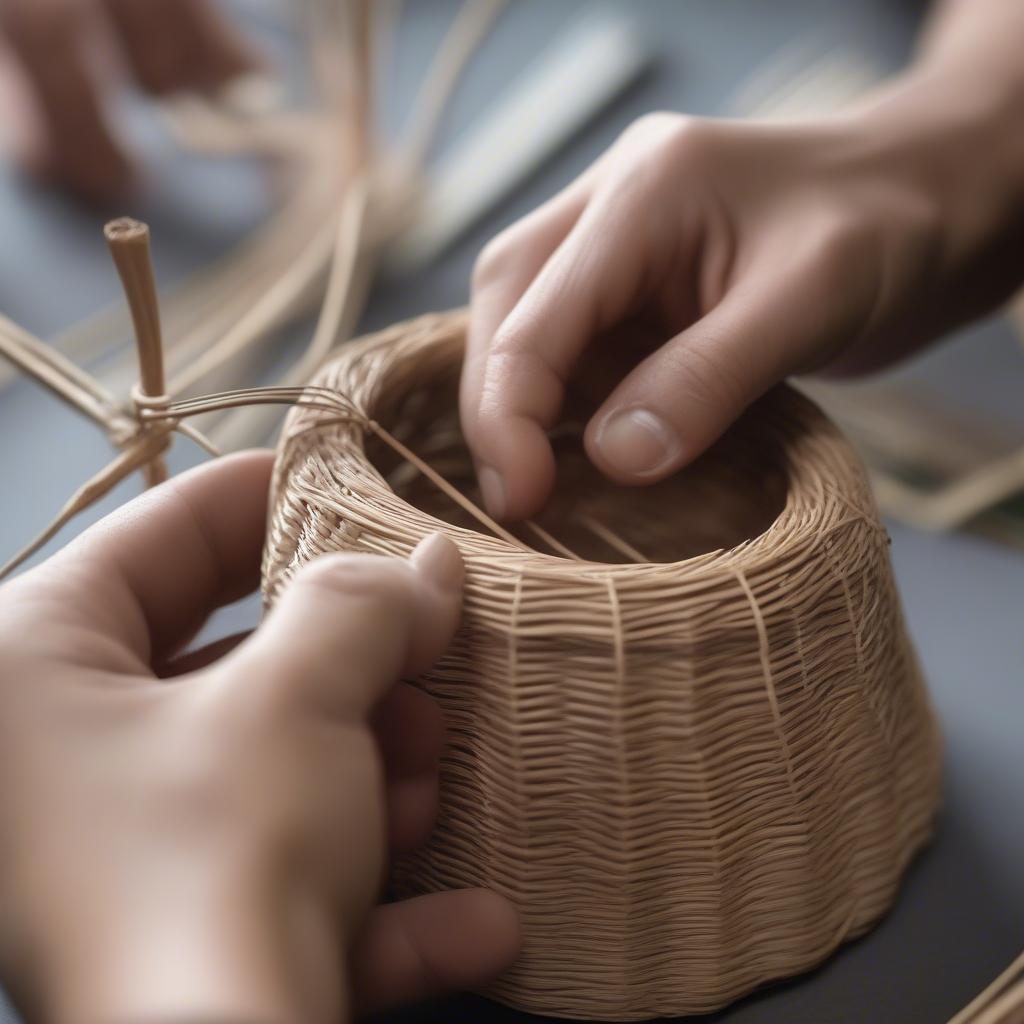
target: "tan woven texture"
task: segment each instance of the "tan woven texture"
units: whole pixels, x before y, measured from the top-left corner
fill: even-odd
[[[653,488],[619,489],[602,480],[583,458],[578,437],[587,405],[585,382],[570,400],[566,423],[552,432],[559,460],[559,490],[542,520],[514,531],[524,543],[495,536],[380,440],[368,422],[379,423],[473,501],[479,500],[454,409],[466,316],[459,312],[420,318],[348,346],[316,381],[349,397],[360,412],[354,419],[315,409],[294,409],[279,450],[265,565],[265,595],[271,604],[297,568],[325,551],[350,550],[406,555],[423,536],[441,529],[460,546],[467,568],[464,625],[448,655],[421,684],[442,704],[448,726],[439,823],[428,848],[399,865],[394,880],[400,894],[482,884],[508,895],[521,910],[526,944],[518,964],[486,993],[510,1005],[550,1015],[621,1020],[713,1010],[763,983],[808,969],[877,920],[894,901],[902,873],[928,836],[939,790],[940,740],[894,591],[887,542],[857,458],[834,426],[806,399],[783,387],[766,397],[696,466]]]

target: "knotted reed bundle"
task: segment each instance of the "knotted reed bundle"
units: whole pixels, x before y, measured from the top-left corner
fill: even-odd
[[[440,529],[459,545],[468,568],[464,624],[450,652],[422,684],[443,706],[449,731],[439,824],[428,849],[400,864],[393,881],[401,894],[478,884],[503,892],[520,907],[526,936],[522,959],[488,994],[522,1009],[561,1016],[626,1019],[709,1011],[764,983],[811,967],[888,910],[908,861],[927,839],[938,796],[940,741],[903,621],[889,563],[887,536],[878,522],[862,469],[840,433],[810,402],[784,387],[767,396],[696,466],[651,489],[626,490],[601,480],[582,457],[572,416],[555,434],[561,485],[543,520],[509,533],[477,510],[471,462],[458,434],[454,396],[466,321],[454,312],[405,323],[350,346],[317,377],[319,387],[348,396],[352,414],[307,407],[292,411],[279,451],[264,572],[266,598],[272,603],[298,566],[326,551],[351,550],[406,555],[421,537]]]

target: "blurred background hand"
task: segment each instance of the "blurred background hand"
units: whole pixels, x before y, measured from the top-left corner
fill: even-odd
[[[132,167],[107,110],[111,92],[126,76],[147,94],[162,96],[185,90],[213,91],[259,66],[255,51],[209,0],[0,0],[0,24],[7,50],[0,72],[0,88],[6,108],[5,126],[18,159],[36,173],[92,201],[108,201],[131,184]]]

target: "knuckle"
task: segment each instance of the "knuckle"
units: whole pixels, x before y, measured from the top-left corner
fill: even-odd
[[[682,164],[687,167],[703,164],[709,154],[716,151],[718,143],[718,131],[711,122],[697,117],[670,113],[655,113],[644,116],[626,131],[635,131],[634,138],[650,155],[668,159],[675,165]]]
[[[870,284],[886,278],[892,286],[913,284],[921,275],[927,275],[942,247],[944,229],[941,209],[929,198],[886,189],[865,195],[841,207],[834,205],[816,211],[816,226],[796,264],[807,270],[809,278],[820,288],[839,290],[848,297],[868,289]]]
[[[568,371],[568,363],[551,352],[532,344],[526,331],[513,323],[501,327],[494,335],[489,354],[489,371],[483,383],[479,413],[481,418],[499,423],[514,409],[522,412],[538,407],[557,406],[560,400],[564,379]]]
[[[476,260],[472,276],[472,286],[474,291],[484,288],[504,278],[517,261],[522,240],[516,224],[498,234],[485,245]]]
[[[661,139],[661,145],[672,161],[687,168],[702,168],[717,155],[719,143],[718,130],[710,122],[695,118],[687,117],[682,119]]]
[[[864,219],[858,216],[855,209],[831,208],[818,212],[815,230],[808,243],[808,257],[813,272],[821,282],[829,286],[840,286],[849,274],[853,261],[857,260],[869,238]]]
[[[714,337],[709,336],[698,343],[687,346],[685,352],[680,353],[675,366],[671,371],[677,383],[677,394],[689,405],[694,406],[716,416],[720,415],[722,410],[740,410],[750,401],[749,389],[742,373],[717,343]]]
[[[522,333],[515,324],[506,322],[501,325],[493,335],[490,347],[490,355],[493,362],[502,362],[512,359],[516,359],[524,355]]]
[[[622,133],[621,137],[623,141],[634,142],[656,138],[660,138],[672,132],[679,123],[686,120],[686,116],[668,111],[655,111],[643,115],[632,122]]]

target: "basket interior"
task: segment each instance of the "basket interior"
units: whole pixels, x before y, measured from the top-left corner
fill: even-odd
[[[762,534],[778,518],[786,502],[788,481],[782,440],[754,407],[701,458],[664,482],[640,488],[623,487],[610,482],[587,460],[582,444],[583,429],[603,394],[599,382],[583,377],[570,387],[562,422],[550,433],[558,465],[557,488],[544,511],[532,521],[581,559],[606,563],[673,562],[712,551],[731,548]],[[482,504],[471,459],[459,428],[457,411],[458,367],[448,367],[411,389],[393,388],[375,411],[376,418],[475,503]],[[367,455],[402,499],[435,517],[464,528],[478,530],[483,528],[469,515],[379,441],[368,438]],[[526,523],[509,528],[528,545],[547,554],[562,554]]]

